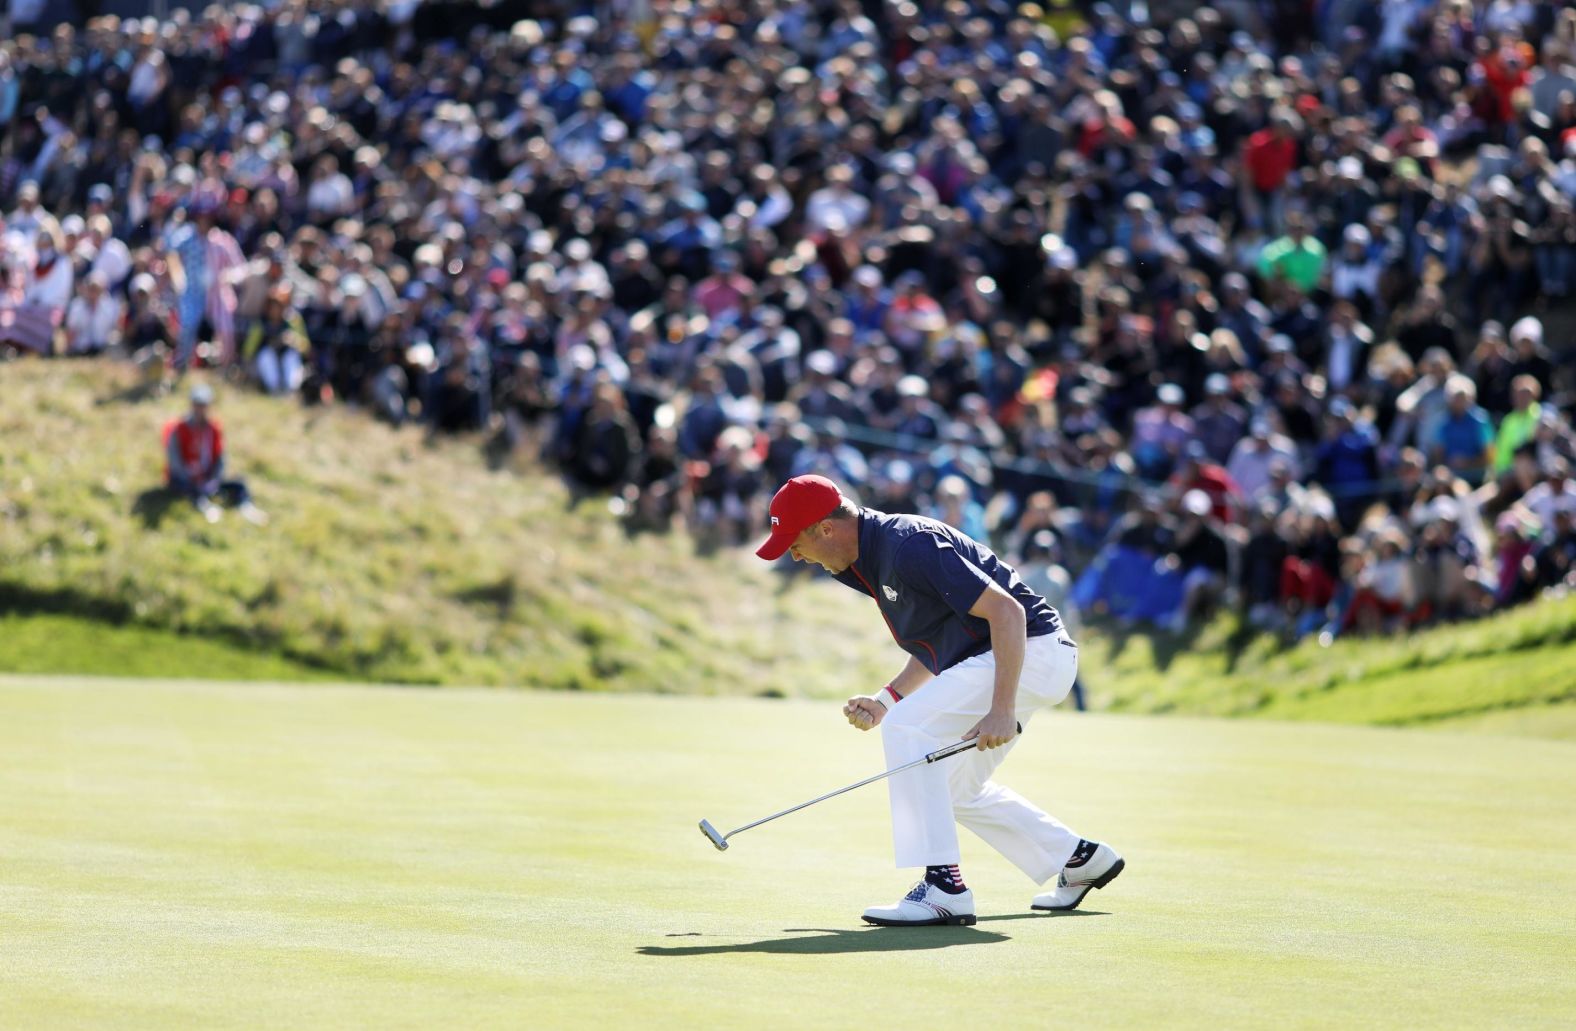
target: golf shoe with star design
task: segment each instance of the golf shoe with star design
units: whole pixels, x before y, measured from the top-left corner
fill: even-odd
[[[976,923],[973,893],[966,889],[957,893],[950,893],[922,879],[908,894],[894,905],[871,907],[864,912],[863,918],[866,922],[881,926],[971,925]]]
[[[1054,890],[1036,895],[1031,905],[1034,910],[1063,911],[1075,909],[1090,890],[1103,888],[1118,876],[1125,867],[1125,861],[1115,850],[1104,844],[1084,843],[1094,846],[1087,856],[1078,853],[1060,873]]]

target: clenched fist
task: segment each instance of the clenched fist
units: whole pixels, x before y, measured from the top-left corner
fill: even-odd
[[[856,696],[849,699],[842,710],[849,723],[858,729],[868,731],[878,725],[886,712],[886,708],[872,696]]]

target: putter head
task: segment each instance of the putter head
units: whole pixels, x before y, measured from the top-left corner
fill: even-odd
[[[699,827],[702,832],[714,846],[717,850],[722,851],[727,849],[728,845],[726,839],[707,821],[703,819],[699,822]]]

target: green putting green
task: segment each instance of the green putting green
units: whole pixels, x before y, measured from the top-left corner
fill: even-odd
[[[963,870],[982,907],[975,928],[864,929],[860,909],[897,899],[911,874],[890,868],[884,789],[875,785],[741,835],[721,854],[695,828],[702,816],[726,830],[881,769],[879,741],[845,726],[835,704],[470,691],[4,678],[0,693],[0,1027],[882,1028],[887,1027],[1570,1027],[1576,1003],[1576,744],[1477,735],[1248,722],[1063,715],[1037,717],[999,778],[1127,856],[1128,871],[1074,916],[1030,914],[1031,883],[966,835]]]

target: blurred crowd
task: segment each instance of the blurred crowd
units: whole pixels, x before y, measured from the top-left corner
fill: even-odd
[[[1181,629],[1225,603],[1290,634],[1377,630],[1470,616],[1569,581],[1576,541],[1570,338],[1576,258],[1576,12],[1553,0],[1219,0],[1215,4],[868,0],[635,0],[450,3],[278,0],[140,20],[101,16],[0,41],[0,348],[62,355],[123,354],[174,377],[201,363],[313,404],[354,403],[389,421],[484,435],[493,448],[539,450],[585,490],[610,494],[634,531],[684,527],[709,549],[756,538],[771,490],[789,475],[820,471],[875,507],[931,513],[995,544],[1071,609]]]

